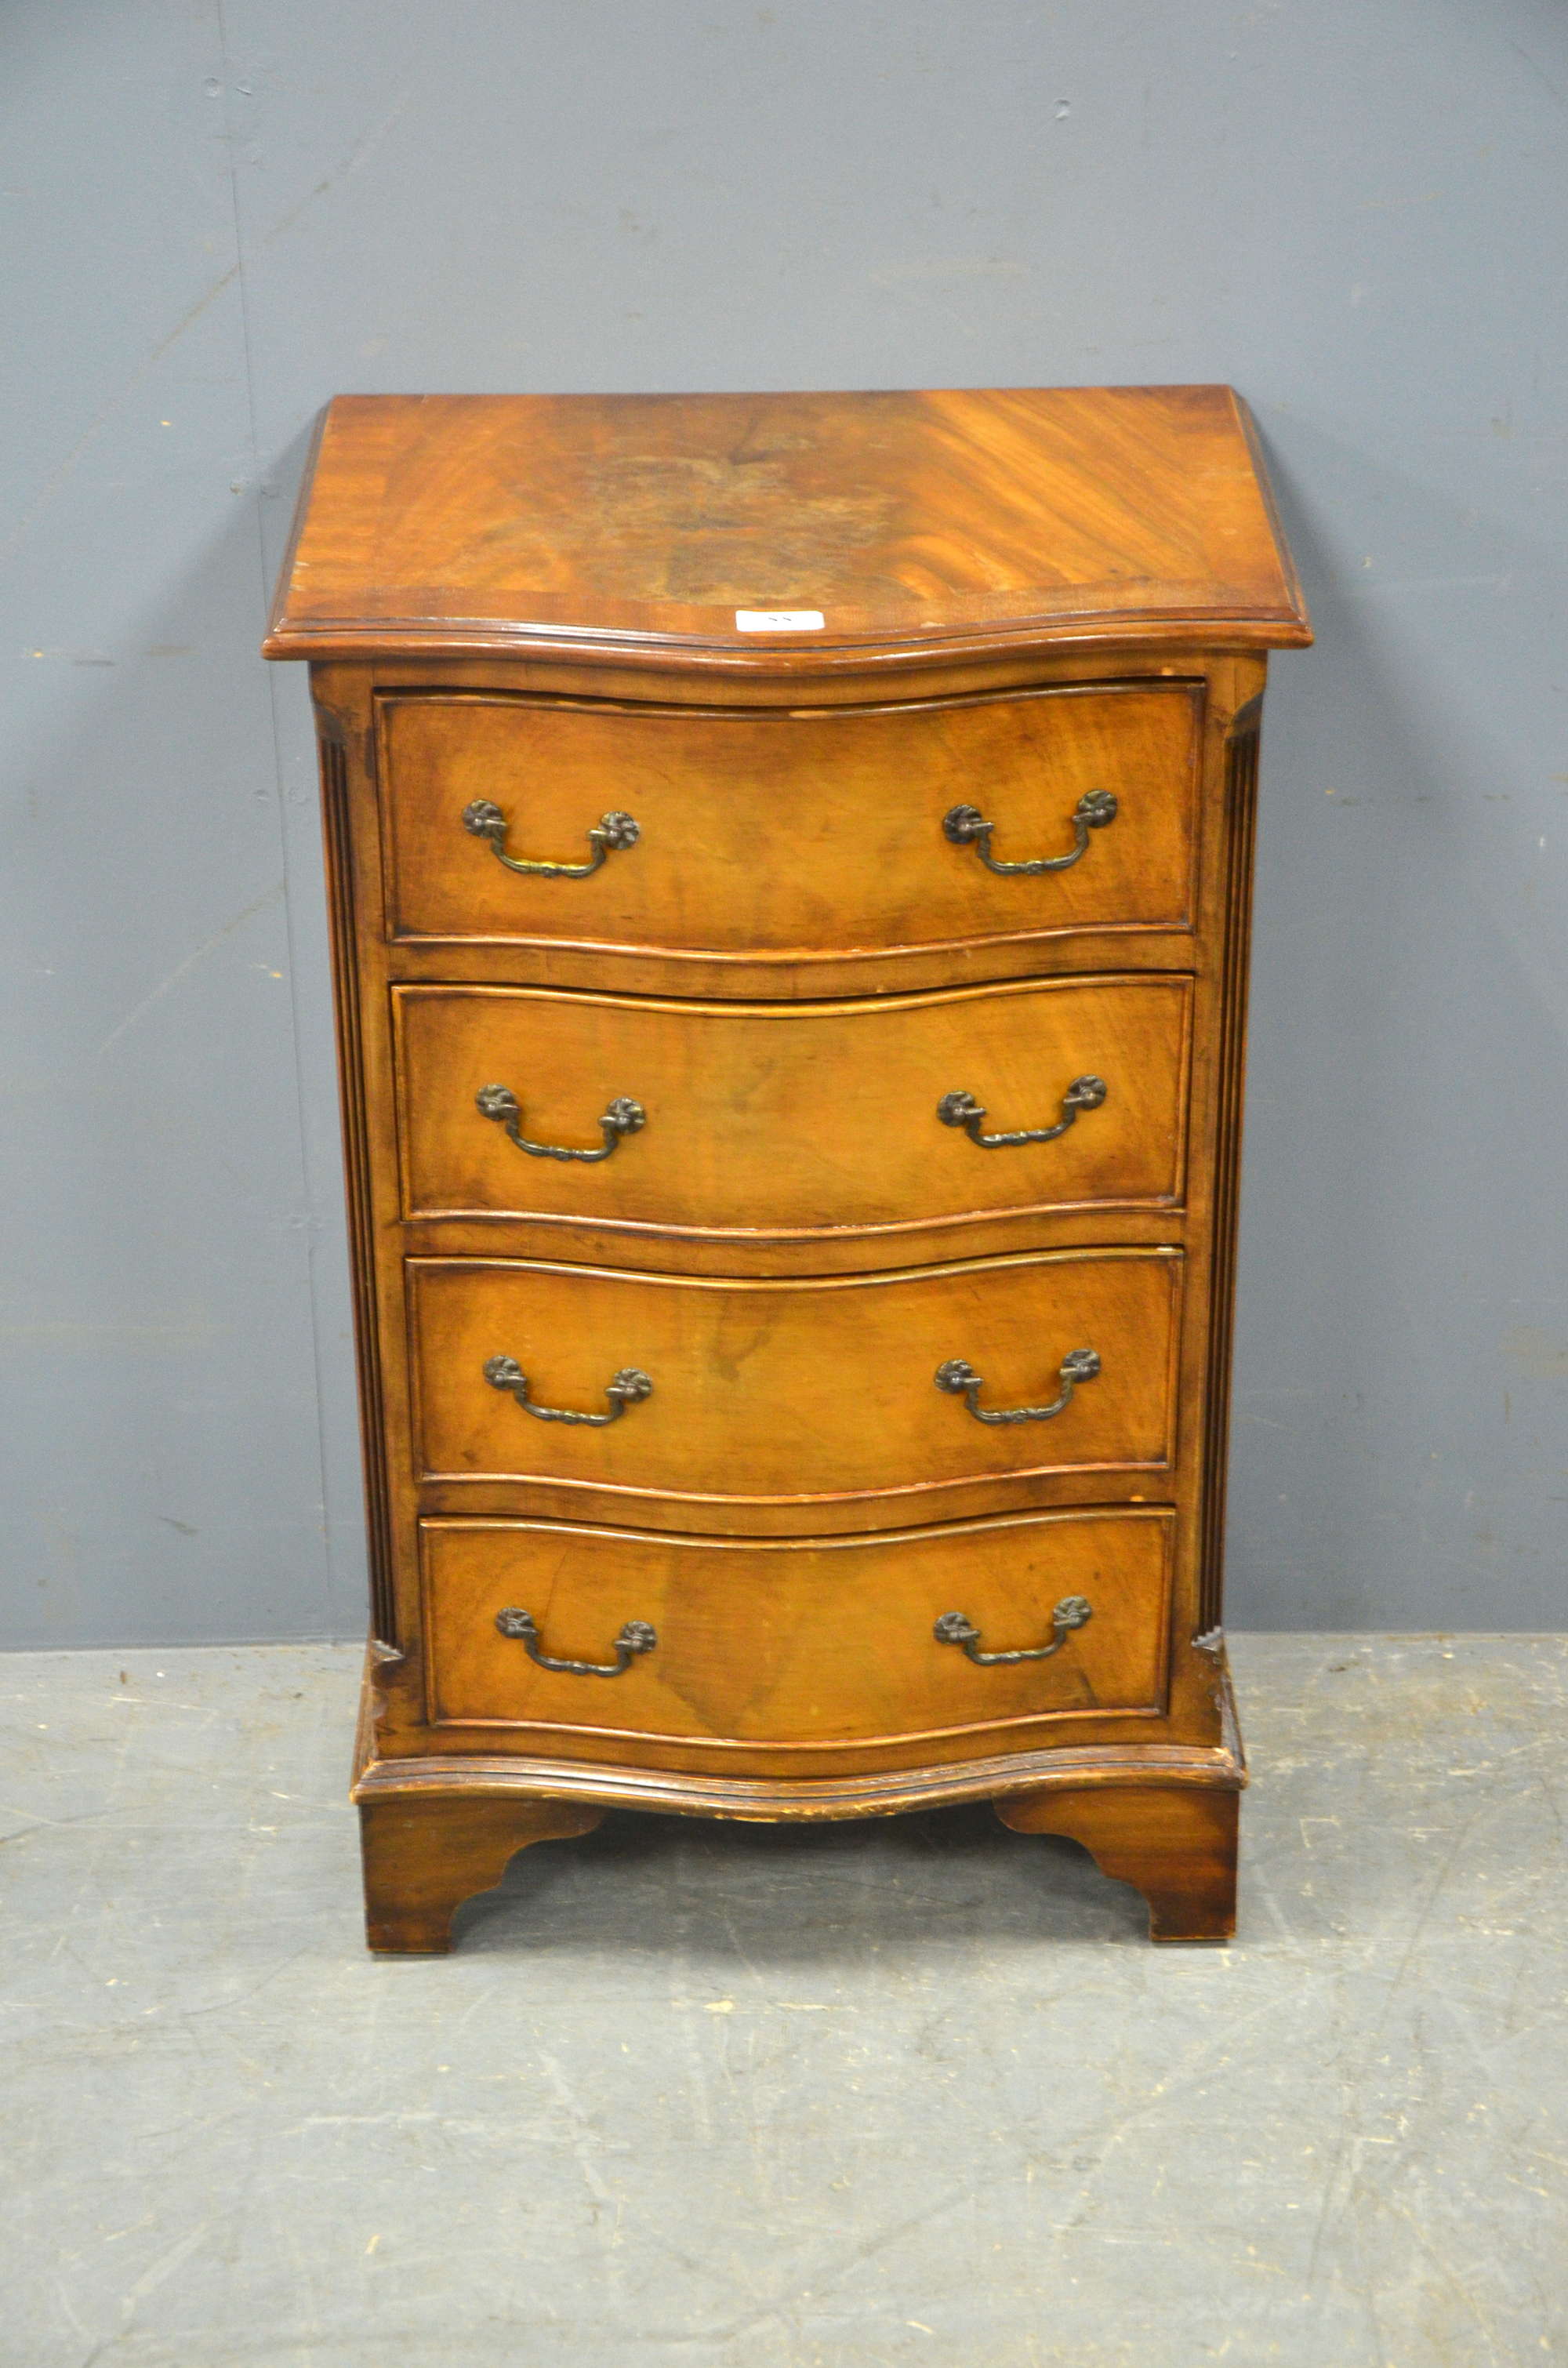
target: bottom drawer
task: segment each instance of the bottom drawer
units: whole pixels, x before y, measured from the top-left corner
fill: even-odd
[[[936,1739],[1051,1717],[1158,1713],[1164,1708],[1174,1514],[1152,1508],[1013,1516],[892,1534],[789,1540],[669,1537],[540,1521],[430,1520],[422,1524],[428,1719],[435,1725],[607,1734],[696,1747],[802,1749]],[[1030,1655],[987,1663],[976,1655]]]

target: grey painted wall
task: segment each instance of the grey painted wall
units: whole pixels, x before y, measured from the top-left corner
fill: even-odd
[[[6,1634],[12,1644],[347,1635],[362,1628],[362,1554],[314,782],[302,672],[263,669],[255,651],[313,413],[334,391],[672,389],[1232,380],[1257,408],[1322,640],[1277,664],[1267,715],[1234,1456],[1231,1614],[1234,1625],[1561,1626],[1568,1349],[1563,1203],[1568,668],[1564,640],[1568,21],[1555,0],[12,0],[0,36],[7,378],[0,447],[6,914],[0,936]]]

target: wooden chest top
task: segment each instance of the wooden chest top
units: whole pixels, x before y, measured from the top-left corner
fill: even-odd
[[[852,666],[872,649],[935,657],[1033,647],[1153,645],[1241,649],[1305,644],[1312,637],[1298,583],[1276,528],[1247,409],[1228,386],[694,395],[340,396],[327,407],[265,649],[269,657],[477,656],[554,651],[779,675]]]

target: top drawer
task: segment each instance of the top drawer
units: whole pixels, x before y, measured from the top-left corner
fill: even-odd
[[[1096,685],[878,706],[744,711],[574,701],[504,693],[382,692],[376,705],[387,842],[388,935],[403,943],[463,940],[786,964],[977,948],[1085,933],[1127,933],[1120,958],[1136,960],[1136,934],[1191,928],[1203,685],[1163,682]]]

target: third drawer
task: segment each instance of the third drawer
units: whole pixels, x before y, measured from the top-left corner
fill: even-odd
[[[1176,1455],[1175,1361],[1183,1258],[1154,1248],[1040,1253],[852,1278],[746,1282],[645,1274],[543,1262],[431,1258],[408,1260],[415,1397],[415,1474],[450,1509],[506,1510],[521,1486],[537,1508],[640,1503],[638,1518],[657,1526],[796,1526],[873,1527],[926,1500],[934,1517],[1039,1499],[1031,1480],[1170,1469]]]

